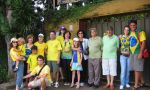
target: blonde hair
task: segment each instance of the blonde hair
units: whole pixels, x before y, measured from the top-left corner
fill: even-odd
[[[19,40],[17,41],[23,42],[21,43],[25,44],[25,39],[23,37],[21,37],[17,39]]]
[[[34,38],[33,34],[29,34],[27,37],[27,42],[29,38]]]

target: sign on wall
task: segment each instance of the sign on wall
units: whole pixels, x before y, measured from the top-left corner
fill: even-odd
[[[60,4],[73,3],[78,2],[83,0],[57,0],[57,3]]]

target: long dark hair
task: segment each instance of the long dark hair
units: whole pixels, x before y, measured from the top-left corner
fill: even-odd
[[[83,38],[85,38],[85,34],[83,30],[78,30],[77,32],[77,36],[79,37],[78,35],[81,31],[83,34]]]
[[[68,32],[69,34],[69,39],[71,39],[71,32],[69,31],[65,31],[63,35],[63,36],[65,40],[65,36]]]

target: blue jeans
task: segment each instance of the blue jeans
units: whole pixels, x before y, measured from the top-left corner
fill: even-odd
[[[129,83],[130,67],[130,61],[129,57],[128,57],[121,55],[120,58],[121,71],[120,80],[122,86],[123,84],[123,86]]]
[[[20,61],[18,67],[18,69],[16,73],[17,78],[16,79],[16,86],[21,87],[21,85],[23,82],[23,75],[24,69],[24,65],[23,61]]]

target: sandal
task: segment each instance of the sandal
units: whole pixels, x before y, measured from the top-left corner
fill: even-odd
[[[81,85],[77,84],[76,88],[79,88],[80,86]]]
[[[110,90],[114,90],[114,85],[110,85]]]
[[[139,86],[135,87],[135,86],[131,89],[134,90],[139,90],[140,87]]]
[[[73,82],[70,87],[73,88],[74,86]]]
[[[103,88],[105,89],[110,87],[109,83],[108,85],[107,83]]]
[[[140,86],[141,87],[146,87],[146,84],[145,83],[141,83]]]

